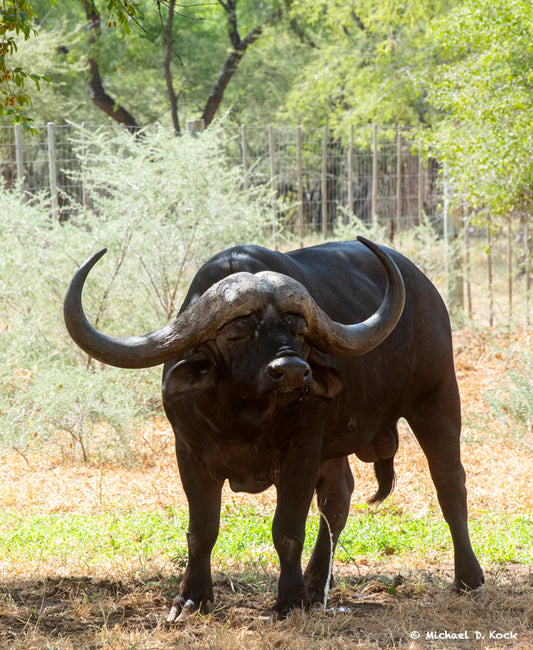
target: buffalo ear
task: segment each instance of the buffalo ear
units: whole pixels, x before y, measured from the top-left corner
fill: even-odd
[[[216,382],[216,368],[204,353],[198,352],[188,358],[178,362],[166,372],[163,382],[163,394],[167,399],[185,392],[196,391],[203,391],[214,387]]]
[[[342,388],[342,381],[338,373],[334,368],[327,366],[321,358],[312,350],[308,360],[311,366],[313,378],[311,390],[314,395],[328,399],[332,399],[338,395]]]

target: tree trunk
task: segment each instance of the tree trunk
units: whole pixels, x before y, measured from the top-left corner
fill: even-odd
[[[229,0],[225,1],[219,0],[219,3],[223,8],[227,15],[228,34],[232,45],[232,51],[229,55],[210,95],[208,99],[202,115],[206,126],[210,124],[214,117],[221,103],[225,90],[238,67],[248,47],[256,41],[261,35],[263,31],[263,27],[259,26],[250,31],[246,37],[241,39],[238,30],[236,10],[237,0]],[[282,15],[281,11],[276,11],[267,22],[271,24],[279,20]]]
[[[88,58],[89,70],[89,80],[90,96],[95,105],[117,122],[124,125],[130,130],[135,131],[139,129],[139,126],[131,114],[123,107],[116,102],[110,95],[105,92],[99,69],[98,56],[98,48],[101,34],[100,15],[95,5],[94,0],[85,0],[84,5],[88,22],[89,32],[89,54]]]
[[[166,47],[165,51],[164,70],[165,77],[170,104],[171,112],[171,116],[175,134],[179,136],[181,132],[178,114],[178,95],[174,89],[171,68],[171,63],[173,51],[173,38],[172,33],[176,0],[169,0],[168,9],[168,15],[164,31],[165,41]]]

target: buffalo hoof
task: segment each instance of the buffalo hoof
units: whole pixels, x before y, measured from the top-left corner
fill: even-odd
[[[470,576],[461,578],[457,577],[452,586],[452,591],[456,593],[479,593],[484,583],[484,574],[480,571]]]
[[[307,599],[297,598],[299,599],[292,599],[289,601],[277,602],[269,619],[274,622],[282,620],[293,611],[298,610],[305,612],[309,612],[311,608],[311,602]]]
[[[167,623],[185,623],[194,614],[198,611],[199,605],[190,599],[186,600],[179,594],[174,600],[171,609],[167,618]]]
[[[306,584],[310,600],[314,608],[317,606],[323,606],[324,604],[326,593],[325,580],[321,577],[316,579],[306,579]],[[327,592],[329,592],[335,584],[335,581],[333,575],[331,575],[329,585]]]

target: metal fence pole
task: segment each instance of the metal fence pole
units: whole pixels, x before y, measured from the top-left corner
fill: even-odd
[[[17,178],[19,185],[20,189],[22,189],[24,181],[23,154],[23,142],[22,131],[20,123],[15,124],[15,150],[16,162]]]
[[[49,180],[51,199],[52,216],[56,219],[59,215],[58,193],[57,184],[56,153],[55,145],[54,124],[49,122],[47,126],[48,142],[49,175]]]
[[[327,179],[328,151],[328,125],[326,124],[323,128],[322,166],[322,221],[322,235],[323,239],[327,239],[328,227],[328,216],[327,193],[328,186]]]

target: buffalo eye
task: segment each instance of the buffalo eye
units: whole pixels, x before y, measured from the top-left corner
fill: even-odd
[[[219,332],[228,342],[243,342],[251,339],[253,335],[253,331],[250,325],[248,317],[236,319],[227,324],[220,329]]]
[[[290,330],[292,336],[296,339],[303,338],[307,333],[307,326],[306,322],[304,318],[296,314],[286,314],[284,319],[286,324]]]

